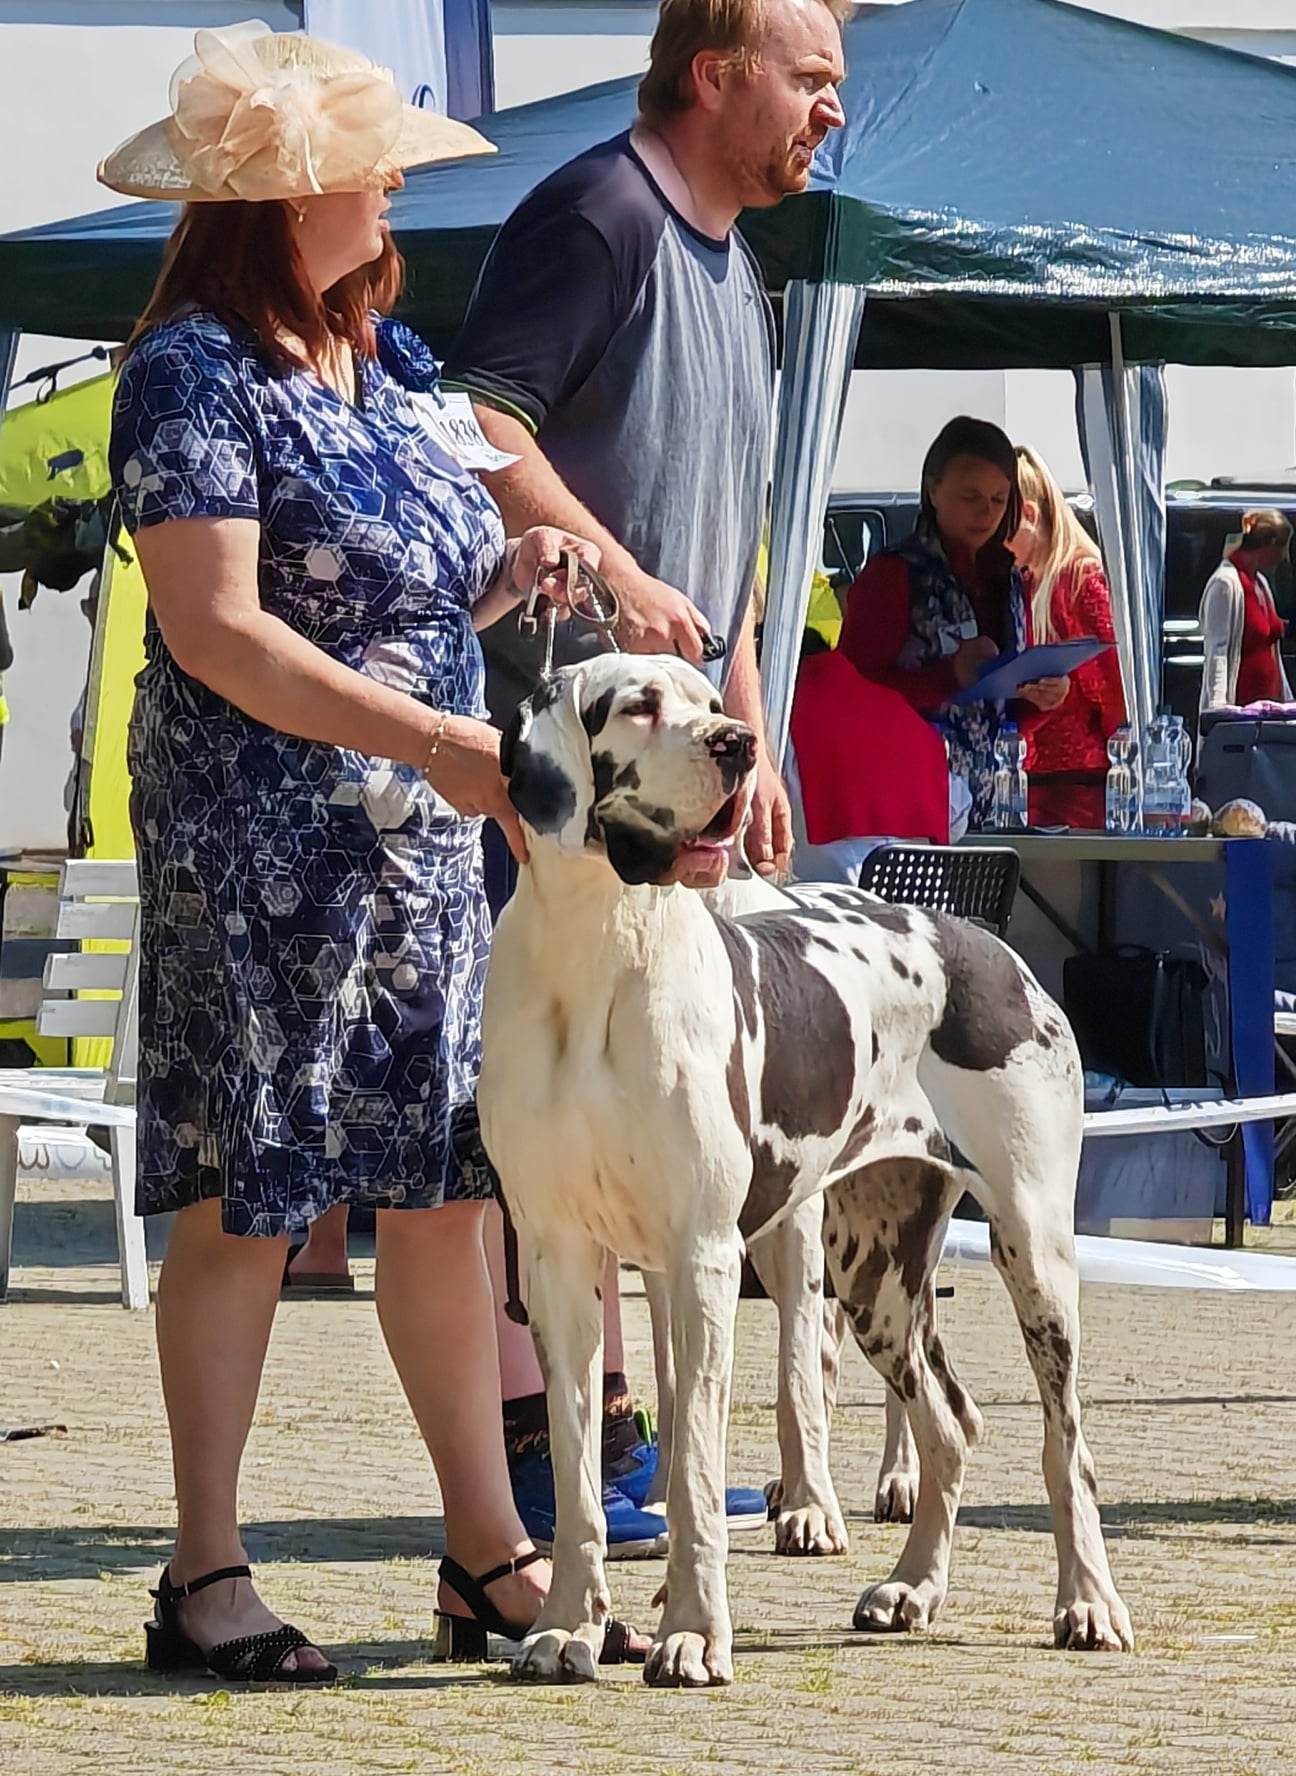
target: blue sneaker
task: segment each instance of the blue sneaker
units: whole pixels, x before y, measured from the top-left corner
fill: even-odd
[[[659,1446],[655,1438],[642,1442],[617,1464],[611,1475],[612,1484],[635,1507],[642,1510],[658,1466]],[[764,1528],[769,1519],[768,1501],[762,1489],[748,1487],[731,1487],[726,1490],[726,1516],[730,1533]]]
[[[552,1547],[555,1523],[554,1475],[548,1454],[531,1456],[510,1469],[516,1508],[533,1543],[547,1550]],[[604,1483],[602,1501],[606,1522],[609,1559],[645,1557],[659,1552],[664,1519],[638,1509],[618,1486]]]

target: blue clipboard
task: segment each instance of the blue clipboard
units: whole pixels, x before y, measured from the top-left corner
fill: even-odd
[[[1020,652],[1006,651],[990,662],[975,682],[957,693],[951,700],[955,705],[982,701],[1007,701],[1015,697],[1022,686],[1042,679],[1065,677],[1112,646],[1090,636],[1065,641],[1028,648]]]

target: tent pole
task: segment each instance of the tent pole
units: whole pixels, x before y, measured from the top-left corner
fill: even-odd
[[[1132,609],[1128,561],[1122,531],[1122,508],[1118,493],[1116,421],[1107,392],[1108,367],[1102,363],[1083,366],[1075,370],[1077,427],[1111,599],[1112,617],[1127,717],[1136,735],[1141,738],[1137,673],[1133,654]]]
[[[1130,598],[1130,637],[1139,733],[1156,712],[1157,701],[1152,662],[1148,657],[1146,630],[1143,614],[1149,590],[1146,560],[1137,509],[1138,465],[1120,311],[1112,310],[1109,314],[1114,401],[1117,420],[1119,463],[1118,492],[1121,508],[1121,529]]]
[[[772,482],[769,570],[761,668],[764,711],[771,757],[781,767],[787,743],[792,699],[812,579],[823,550],[823,524],[865,296],[861,286],[793,281],[785,290],[783,365],[778,398]]]
[[[74,855],[88,855],[96,842],[89,817],[91,779],[102,689],[109,606],[117,557],[110,540],[105,542],[103,558],[95,576],[97,583],[94,623],[83,696],[80,751],[76,761],[75,799],[70,822],[70,832]]]

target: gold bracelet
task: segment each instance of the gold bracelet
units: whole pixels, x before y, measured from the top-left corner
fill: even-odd
[[[433,761],[437,755],[448,721],[450,712],[443,710],[438,712],[430,737],[423,770],[425,776],[430,768]]]

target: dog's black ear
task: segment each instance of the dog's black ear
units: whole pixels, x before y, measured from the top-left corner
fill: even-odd
[[[630,885],[658,885],[665,880],[674,862],[675,848],[670,840],[641,826],[615,821],[603,821],[601,833],[609,862],[621,880]]]
[[[501,739],[500,762],[501,772],[509,784],[509,799],[523,820],[537,833],[556,833],[576,813],[576,787],[568,775],[554,760],[531,744],[529,738],[533,723],[533,698],[520,705]]]
[[[556,833],[575,815],[577,803],[576,787],[560,766],[522,741],[515,748],[513,767],[508,779],[510,800],[524,821],[538,834]]]

